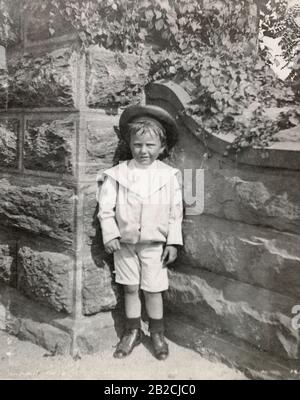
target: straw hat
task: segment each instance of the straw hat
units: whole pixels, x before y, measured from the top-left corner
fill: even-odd
[[[174,118],[164,109],[158,106],[152,105],[133,105],[126,108],[123,112],[120,117],[119,124],[120,136],[121,138],[126,136],[128,129],[128,125],[134,121],[142,117],[148,117],[149,119],[156,120],[165,127],[166,135],[166,141],[168,149],[171,149],[175,144],[177,140],[178,134],[178,127]]]

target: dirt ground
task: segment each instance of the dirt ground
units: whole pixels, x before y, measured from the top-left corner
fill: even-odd
[[[119,360],[112,358],[113,348],[106,348],[93,355],[87,355],[76,361],[70,357],[62,356],[50,356],[46,350],[29,342],[22,341],[0,330],[0,380],[47,380],[51,379],[60,380],[84,380],[88,379],[97,380],[130,380],[134,379],[157,380],[230,380],[241,380],[246,379],[242,373],[229,368],[224,364],[211,362],[203,358],[197,353],[169,341],[170,355],[166,361],[159,361],[154,358],[149,349],[149,339],[135,349],[127,359]]]

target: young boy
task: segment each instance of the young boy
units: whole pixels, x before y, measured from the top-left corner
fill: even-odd
[[[140,288],[144,293],[146,310],[149,318],[149,328],[155,356],[160,360],[166,359],[169,353],[168,346],[164,337],[163,308],[162,292],[168,289],[167,265],[173,262],[177,256],[177,246],[182,244],[182,193],[177,177],[178,170],[167,165],[159,160],[172,144],[176,126],[171,116],[164,110],[154,106],[131,106],[124,111],[120,119],[120,133],[130,148],[132,159],[104,171],[104,180],[99,197],[99,218],[101,225],[105,250],[109,253],[113,253],[116,277],[116,282],[124,286],[126,325],[126,330],[117,346],[114,357],[122,358],[130,354],[135,346],[139,345],[142,339]]]

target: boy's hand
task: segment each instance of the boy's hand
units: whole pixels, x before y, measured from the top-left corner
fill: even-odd
[[[113,253],[113,252],[121,249],[120,243],[119,239],[116,238],[111,240],[104,245],[105,251],[110,254]]]
[[[167,265],[175,261],[177,257],[177,249],[176,247],[171,245],[167,245],[164,250],[162,257],[162,261],[164,265]]]

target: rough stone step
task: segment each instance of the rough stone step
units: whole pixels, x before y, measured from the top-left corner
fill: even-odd
[[[166,327],[167,337],[178,344],[193,349],[209,360],[212,361],[222,362],[232,368],[235,368],[241,371],[248,377],[252,379],[279,379],[300,380],[300,362],[292,360],[279,360],[264,351],[260,351],[247,343],[232,336],[224,333],[217,333],[204,326],[195,327],[189,319],[182,315],[180,316],[175,314],[170,311],[167,316],[166,321]]]
[[[74,357],[78,355],[93,353],[97,352],[104,342],[114,340],[115,344],[117,341],[117,331],[119,330],[120,318],[117,311],[98,314],[94,316],[77,318],[76,320],[71,316],[54,311],[27,298],[20,293],[15,289],[0,283],[0,329],[12,334],[24,340],[28,340],[46,349],[54,355],[62,354],[65,355],[70,354]]]
[[[287,359],[300,359],[300,329],[294,329],[292,323],[292,309],[297,303],[296,299],[258,287],[240,282],[207,271],[185,268],[184,273],[179,270],[170,272],[170,288],[166,295],[166,303],[169,309],[186,316],[193,320],[194,324],[205,325],[217,332],[226,332],[253,345],[257,348],[273,354],[277,357]]]

